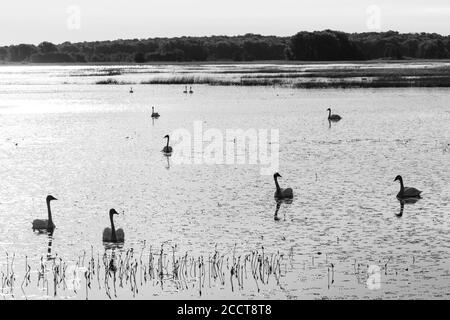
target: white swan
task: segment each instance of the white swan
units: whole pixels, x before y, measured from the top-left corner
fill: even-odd
[[[162,152],[167,153],[172,153],[173,149],[170,145],[169,147],[169,143],[170,139],[169,135],[167,135],[163,138],[166,139],[167,139],[167,145],[163,148]]]
[[[51,232],[56,228],[55,224],[53,223],[51,210],[50,203],[53,200],[58,200],[49,194],[46,199],[48,214],[48,220],[37,219],[32,222],[32,227],[33,231],[37,230],[39,231],[43,231],[45,230]]]
[[[278,181],[278,177],[282,177],[281,176],[278,172],[274,174],[275,186],[276,184],[275,198],[280,199],[292,199],[293,197],[293,190],[290,188],[288,188],[284,189],[280,188]]]
[[[103,241],[106,242],[124,242],[124,233],[123,229],[120,229],[116,230],[115,227],[113,217],[116,213],[118,215],[117,211],[115,209],[111,209],[109,213],[110,216],[111,228],[105,228],[103,232]]]

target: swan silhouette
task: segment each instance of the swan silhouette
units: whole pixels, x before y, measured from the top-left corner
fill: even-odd
[[[416,198],[421,198],[421,193],[423,192],[415,188],[409,187],[404,187],[403,180],[401,176],[399,175],[393,180],[395,181],[399,181],[400,183],[400,190],[398,194],[397,193],[397,198],[401,199]]]
[[[278,172],[274,174],[274,179],[276,187],[275,196],[275,198],[280,199],[292,199],[293,197],[293,190],[290,188],[284,189],[280,188],[278,181],[278,177],[282,177],[281,176]]]
[[[160,117],[159,113],[156,112],[155,114],[154,107],[152,107],[152,113],[151,117],[154,118],[159,118]]]
[[[332,114],[331,112],[331,108],[328,108],[327,110],[329,113],[328,120],[331,121],[340,121],[342,119],[341,116],[340,116],[336,114]]]
[[[187,86],[185,86],[185,90],[182,92],[186,94],[188,93]]]
[[[124,233],[123,229],[120,229],[116,230],[115,228],[114,221],[113,219],[114,215],[118,215],[117,211],[115,209],[111,209],[109,213],[111,225],[111,228],[105,228],[103,232],[103,242],[115,242],[113,243],[120,242],[124,242]]]
[[[190,87],[189,94],[193,94],[194,92],[192,89],[192,87]]]
[[[163,138],[166,139],[167,139],[167,145],[163,148],[162,152],[167,153],[172,153],[173,149],[170,145],[169,147],[169,143],[170,139],[169,135],[167,135]]]
[[[48,220],[36,219],[32,222],[32,228],[34,232],[36,230],[41,231],[46,231],[53,232],[56,226],[53,222],[52,217],[50,202],[57,199],[50,195],[48,195],[46,199],[48,214]]]
[[[131,87],[129,92],[132,93],[134,93],[133,88]]]

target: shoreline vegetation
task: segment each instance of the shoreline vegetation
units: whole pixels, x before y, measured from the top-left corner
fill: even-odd
[[[450,87],[450,37],[433,33],[415,33],[403,34],[393,31],[384,32],[352,33],[329,30],[309,32],[300,32],[290,37],[265,36],[254,34],[238,36],[187,37],[138,39],[54,44],[49,42],[43,42],[37,46],[28,44],[23,44],[0,47],[0,66],[19,65],[105,65],[105,70],[100,74],[82,75],[108,77],[104,79],[94,79],[92,83],[102,85],[122,85],[151,84],[262,86],[284,86],[296,88],[350,88],[405,87]],[[229,70],[220,73],[203,72],[202,68],[186,68],[185,72],[181,72],[170,74],[147,68],[149,79],[133,81],[122,78],[127,73],[123,69],[106,66],[122,66],[126,65],[153,66],[169,65],[194,66],[221,65],[238,65],[233,71]],[[286,69],[286,65],[297,67]],[[341,65],[352,63],[351,67]]]
[[[310,89],[343,88],[388,88],[395,87],[399,88],[410,87],[450,87],[450,63],[431,67],[427,66],[416,66],[408,64],[404,67],[384,65],[376,69],[371,65],[359,65],[355,67],[338,66],[334,64],[331,66],[311,67],[290,70],[282,67],[273,66],[248,69],[242,68],[235,70],[227,70],[214,73],[209,72],[205,75],[199,74],[188,74],[178,73],[169,75],[154,73],[150,79],[138,82],[122,81],[116,77],[121,75],[119,69],[109,70],[102,75],[107,78],[98,80],[94,84],[101,85],[194,85],[241,86],[275,86]]]

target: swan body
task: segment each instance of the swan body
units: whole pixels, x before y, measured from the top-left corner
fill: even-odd
[[[124,238],[125,238],[124,232],[121,228],[117,230],[116,231],[113,218],[115,214],[119,215],[115,209],[111,209],[109,213],[110,216],[111,228],[105,228],[103,232],[103,242],[113,242],[115,243],[120,242],[124,242]]]
[[[192,87],[190,87],[189,94],[193,94],[194,93],[192,89]]]
[[[331,110],[329,107],[327,110],[329,113],[328,120],[333,121],[339,121],[343,118],[342,117],[336,114],[331,114]]]
[[[159,118],[160,117],[159,113],[155,112],[157,113],[154,112],[154,107],[152,107],[152,113],[151,117],[154,118]]]
[[[278,177],[282,177],[281,176],[279,173],[275,173],[274,176],[275,186],[276,184],[275,198],[280,199],[292,199],[293,197],[293,191],[291,188],[281,189],[278,183]]]
[[[401,176],[399,174],[395,179],[394,181],[399,181],[400,183],[400,190],[398,194],[397,193],[397,198],[401,199],[416,198],[421,198],[421,193],[423,192],[415,188],[409,187],[404,187],[403,180]]]
[[[50,202],[57,199],[50,195],[48,195],[46,199],[48,214],[48,219],[35,219],[32,223],[32,228],[34,232],[36,230],[41,231],[47,231],[52,232],[56,227],[52,219],[52,215],[51,211]]]
[[[172,153],[173,149],[170,145],[169,147],[169,143],[170,139],[169,135],[167,135],[163,138],[166,139],[167,139],[167,145],[163,148],[162,152],[167,153]]]

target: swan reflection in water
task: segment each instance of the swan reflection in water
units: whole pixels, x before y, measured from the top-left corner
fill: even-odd
[[[395,215],[399,218],[403,216],[405,204],[414,204],[420,200],[420,198],[408,198],[404,199],[398,199],[398,200],[400,204],[400,212]]]
[[[52,231],[48,233],[48,238],[47,255],[47,260],[54,260],[55,258],[54,256],[53,258],[51,251],[52,251],[53,235],[54,231]]]
[[[164,155],[166,158],[167,162],[167,166],[165,167],[168,171],[170,168],[170,160],[171,154],[164,154]]]
[[[292,204],[293,200],[291,199],[287,199],[283,200],[277,200],[276,203],[276,208],[274,216],[274,220],[276,221],[280,221],[281,220],[278,215],[280,208],[282,203],[288,204]],[[286,216],[284,212],[284,221],[286,220]]]
[[[329,127],[329,129],[331,129],[333,125],[334,124],[335,124],[339,121],[333,121],[328,119]]]

